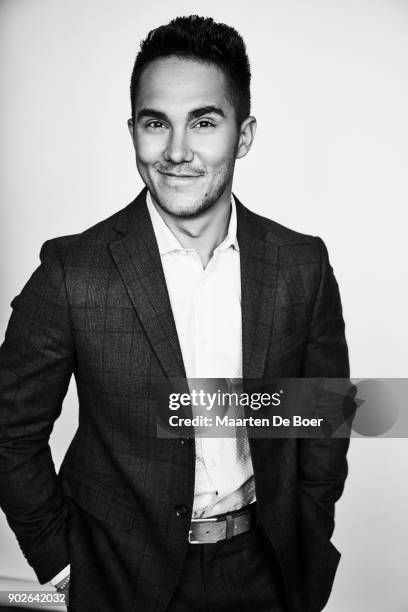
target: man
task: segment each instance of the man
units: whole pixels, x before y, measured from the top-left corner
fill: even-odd
[[[325,607],[340,556],[330,541],[334,526],[334,504],[341,495],[347,471],[347,439],[158,438],[154,383],[164,379],[207,378],[348,377],[348,357],[338,290],[323,241],[287,229],[246,209],[231,193],[235,161],[248,153],[255,135],[256,121],[250,114],[250,70],[243,40],[233,28],[194,16],[178,18],[150,33],[137,56],[131,80],[132,118],[128,123],[136,154],[137,167],[146,187],[129,206],[81,234],[46,241],[40,254],[42,262],[13,304],[13,312],[1,353],[1,502],[10,524],[41,583],[51,581],[70,596],[70,610],[253,610],[313,612]],[[73,372],[79,396],[79,425],[57,477],[47,442]],[[266,185],[253,196],[267,198]]]

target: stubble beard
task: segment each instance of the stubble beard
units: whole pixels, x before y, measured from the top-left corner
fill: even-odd
[[[154,184],[149,184],[140,172],[141,176],[148,188],[155,203],[165,212],[170,215],[180,218],[193,218],[202,214],[213,207],[223,195],[229,183],[232,183],[232,179],[235,165],[235,158],[230,160],[219,174],[219,176],[214,178],[214,182],[218,183],[217,187],[212,193],[206,192],[197,200],[195,199],[188,204],[182,207],[175,205],[170,205],[158,192],[154,187]]]

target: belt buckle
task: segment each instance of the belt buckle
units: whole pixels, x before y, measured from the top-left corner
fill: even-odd
[[[195,520],[195,522],[193,519],[192,523],[197,522],[216,522],[219,520],[216,518],[211,517],[209,518],[204,518]],[[193,531],[191,528],[188,533],[188,542],[191,544],[199,544],[202,543],[198,540],[192,540],[191,537]]]

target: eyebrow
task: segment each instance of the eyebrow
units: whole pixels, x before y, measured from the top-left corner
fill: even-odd
[[[208,105],[194,109],[188,113],[188,120],[190,121],[198,118],[204,115],[209,114],[215,114],[224,118],[225,118],[225,114],[221,108],[213,105]],[[138,121],[146,117],[153,118],[157,119],[157,120],[169,122],[168,116],[164,113],[160,111],[150,108],[142,108],[137,114],[137,121]]]

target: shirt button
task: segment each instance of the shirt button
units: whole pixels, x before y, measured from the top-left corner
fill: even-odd
[[[184,518],[187,516],[188,512],[188,510],[186,506],[182,505],[179,505],[175,506],[175,513],[177,518]]]
[[[190,442],[188,438],[181,438],[180,441],[180,445],[184,447],[185,447],[189,446]]]

